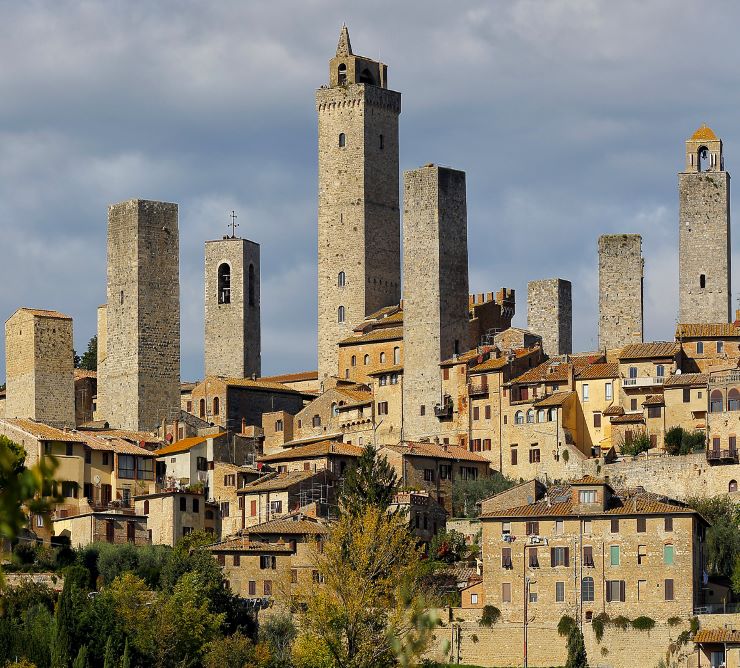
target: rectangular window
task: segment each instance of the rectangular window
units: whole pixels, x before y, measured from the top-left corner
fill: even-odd
[[[186,404],[186,412],[191,413],[192,413],[192,401],[187,401]]]
[[[611,545],[610,548],[610,566],[620,566],[620,547],[617,545]]]
[[[206,457],[197,457],[196,462],[196,469],[200,471],[204,471],[208,470],[208,463]]]
[[[551,550],[551,567],[564,566],[569,566],[569,548],[565,547],[552,547]]]
[[[536,547],[529,549],[529,564],[530,568],[539,568],[538,551]]]
[[[584,602],[594,602],[594,579],[589,576],[583,578],[581,584],[581,600]]]
[[[490,405],[486,405],[485,408],[485,419],[489,420],[490,418],[491,420],[491,407]]]
[[[291,569],[291,584],[297,584],[298,580],[298,573],[296,569]]]
[[[649,406],[648,409],[648,418],[660,418],[661,416],[661,407],[659,406]]]
[[[491,449],[491,439],[483,439],[483,450],[486,451],[490,451]]]
[[[251,500],[250,503],[250,516],[255,517],[257,514],[257,501],[255,500]]]
[[[71,457],[74,453],[73,448],[73,444],[71,443],[67,443],[66,446],[66,456]]]
[[[107,452],[103,452],[102,455],[102,463],[105,467],[109,465],[109,453]]]
[[[564,531],[564,521],[562,520],[555,520],[554,527],[555,536],[556,535],[562,535]]]
[[[118,454],[118,477],[125,479],[134,479],[135,475],[135,457],[132,455],[124,455]]]
[[[526,535],[539,535],[539,521],[527,521],[526,524]]]
[[[594,567],[593,552],[593,546],[583,546],[583,565],[586,567]]]
[[[127,542],[131,543],[135,543],[136,529],[135,522],[131,521],[127,521]]]
[[[199,513],[199,499],[193,498],[192,501],[192,512],[195,513]]]
[[[110,543],[114,542],[114,520],[106,520],[106,541]]]
[[[473,420],[475,421],[479,420],[479,407],[477,406],[476,405],[473,409]]]
[[[270,580],[265,580],[264,583],[264,596],[271,596],[272,594],[272,581]]]
[[[225,554],[218,554],[217,556],[217,560],[220,566],[225,566]]]
[[[540,461],[540,452],[539,448],[534,448],[529,450],[529,462],[532,463],[539,463]]]
[[[717,341],[716,344],[716,350],[718,354],[724,353],[723,352],[723,342],[721,341]]]
[[[663,561],[665,565],[673,565],[674,561],[674,549],[673,545],[664,545],[663,552]]]
[[[452,465],[446,464],[440,464],[439,469],[439,476],[441,480],[452,480]]]
[[[502,603],[511,603],[511,583],[502,583]]]
[[[691,398],[690,393],[690,388],[683,388],[683,402],[686,403],[690,402]]]
[[[517,449],[514,447],[512,447],[511,452],[511,465],[517,465],[518,456],[517,455]]]
[[[90,464],[91,462],[91,451],[90,449],[86,447],[84,452],[85,454],[85,463]]]
[[[478,602],[478,594],[471,594],[471,605],[476,605]]]
[[[248,595],[253,596],[257,595],[256,594],[256,581],[249,581],[248,584]]]
[[[423,478],[424,476],[424,481],[429,482],[435,481],[434,480],[434,470],[432,469],[424,469]]]
[[[274,570],[276,567],[276,557],[273,555],[260,555],[260,570]]]
[[[601,428],[601,420],[602,416],[601,413],[594,413],[593,416],[593,424],[594,428]]]
[[[511,548],[507,547],[502,548],[502,558],[501,562],[502,568],[512,568],[512,563]]]
[[[610,526],[611,533],[619,533],[619,522],[620,522],[618,518],[612,518],[611,521],[611,528]]]
[[[607,602],[624,602],[626,599],[626,592],[625,581],[621,580],[606,581],[606,594]]]
[[[632,398],[630,401],[630,410],[632,411],[636,411],[637,409],[637,400],[636,398]]]
[[[612,383],[608,381],[605,385],[605,399],[608,400],[612,400],[613,396],[612,389]]]
[[[425,416],[425,405],[421,405],[420,408],[420,416]]]
[[[444,369],[443,367],[443,380],[449,380],[449,367],[445,367]]]
[[[220,502],[220,509],[221,517],[225,518],[230,516],[230,502],[226,501],[224,502]]]
[[[696,343],[696,350],[697,354],[703,354],[704,352],[704,344],[701,340]]]
[[[152,458],[144,457],[137,457],[137,478],[141,480],[154,480],[154,461]]]
[[[665,579],[664,586],[664,597],[666,601],[674,601],[674,583],[673,579]]]
[[[647,549],[645,545],[638,545],[637,557],[637,561],[638,565],[645,565],[647,561]]]
[[[555,582],[555,598],[556,602],[564,602],[565,598],[565,582]]]
[[[278,514],[282,514],[282,500],[276,500],[270,502],[270,511],[272,515]]]
[[[579,503],[584,504],[593,504],[597,502],[597,495],[596,490],[579,490]]]
[[[673,530],[673,518],[671,517],[665,517],[664,520],[664,531],[667,532],[672,532]]]
[[[184,497],[180,497],[179,501],[179,505],[180,511],[186,511],[186,498]]]
[[[582,524],[583,528],[583,533],[589,535],[591,534],[592,528],[591,520],[587,519],[584,519]]]
[[[236,554],[234,555],[233,556],[233,565],[236,566],[240,566],[240,555]]]
[[[378,402],[377,406],[378,408],[378,414],[381,415],[387,415],[388,413],[388,403],[389,402],[386,401],[382,402]]]
[[[646,518],[642,517],[641,518],[637,518],[637,532],[640,533],[645,533],[646,531]]]
[[[589,385],[585,382],[582,386],[582,399],[584,402],[589,400]]]
[[[647,593],[647,580],[638,580],[637,585],[637,597],[638,601],[644,601],[646,597]]]
[[[503,522],[502,523],[502,535],[509,535],[511,532],[511,522],[507,521]]]

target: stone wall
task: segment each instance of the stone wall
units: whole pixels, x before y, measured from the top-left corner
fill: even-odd
[[[618,235],[602,235],[598,240],[599,268],[599,349],[619,348],[629,344],[643,342],[643,277],[644,263],[641,251],[641,236],[636,234],[620,234]]]
[[[319,89],[316,93],[319,133],[318,153],[319,165],[318,238],[318,338],[319,380],[338,374],[337,342],[351,334],[353,328],[369,314],[383,307],[398,303],[400,299],[400,227],[398,177],[399,171],[398,118],[401,108],[400,93],[368,84],[350,83]],[[340,306],[344,308],[344,319],[341,323],[338,315]]]
[[[528,282],[528,329],[542,337],[543,351],[550,356],[572,353],[572,309],[571,286],[570,281],[558,278],[533,281]]]
[[[434,416],[434,405],[443,402],[439,362],[469,349],[467,222],[465,172],[430,165],[404,173],[404,390],[403,394],[404,438],[411,441],[440,434],[439,420]]]
[[[5,417],[31,418],[58,427],[75,427],[75,398],[73,352],[73,323],[70,317],[57,312],[21,308],[5,323],[7,393]]]
[[[99,415],[115,428],[151,431],[180,409],[180,330],[178,210],[176,204],[133,199],[109,207],[107,290],[107,355],[99,370]]]
[[[205,376],[221,376],[235,378],[242,378],[261,375],[260,305],[260,245],[246,239],[225,237],[224,239],[206,242],[205,249]],[[225,264],[228,268],[229,284],[220,287],[229,289],[226,298],[219,294],[219,268]]]

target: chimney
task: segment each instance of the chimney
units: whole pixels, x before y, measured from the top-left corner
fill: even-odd
[[[568,386],[569,390],[573,390],[575,389],[574,382],[574,365],[570,363],[568,365]]]

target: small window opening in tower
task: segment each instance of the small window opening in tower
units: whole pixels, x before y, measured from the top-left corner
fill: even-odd
[[[122,289],[120,292],[120,304],[123,305],[124,301],[124,292]]]
[[[345,321],[345,307],[343,306],[339,306],[338,308],[337,315],[338,323],[344,323]]]
[[[454,344],[454,353],[455,355],[459,355],[460,354],[459,345],[459,340],[457,339],[455,339]]]
[[[701,288],[702,289],[706,288],[706,276],[702,273],[699,278],[700,289]]]
[[[346,283],[346,279],[345,272],[341,271],[340,271],[338,275],[337,284],[338,287],[344,287]]]
[[[339,136],[338,143],[339,147],[345,147],[346,145],[346,137],[344,133],[340,133]]]
[[[706,147],[703,146],[698,149],[698,156],[697,165],[700,172],[708,171],[711,166],[711,155]]]
[[[338,67],[338,75],[337,79],[339,85],[345,85],[347,81],[347,67],[345,63],[341,63]]]
[[[249,306],[255,306],[255,273],[254,266],[250,263],[248,271],[248,302]]]
[[[230,304],[230,266],[226,263],[222,263],[218,268],[217,272],[218,276],[218,304]]]
[[[383,150],[384,148],[384,136],[385,135],[381,134],[379,136],[379,146],[380,150]]]
[[[374,79],[369,69],[364,67],[360,74],[360,83],[367,84],[375,85]]]

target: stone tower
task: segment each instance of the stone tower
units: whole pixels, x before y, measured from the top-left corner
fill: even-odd
[[[220,376],[236,378],[243,378],[261,374],[260,319],[260,247],[257,243],[232,236],[205,243],[205,376]]]
[[[532,281],[528,283],[528,329],[542,337],[543,349],[548,356],[554,356],[572,353],[572,309],[571,282],[559,278]]]
[[[440,433],[440,421],[435,415],[435,405],[445,406],[439,362],[470,349],[466,193],[465,172],[429,165],[404,173],[404,323],[403,434],[404,440],[432,439]]]
[[[7,388],[5,417],[30,418],[59,428],[75,426],[75,402],[72,318],[55,311],[20,308],[5,323],[6,350],[6,376]]]
[[[106,329],[105,358],[98,371],[98,415],[113,427],[134,430],[153,430],[180,407],[180,330],[178,209],[176,204],[133,199],[109,207],[108,215],[107,284],[107,305],[104,316]]]
[[[318,117],[319,193],[318,208],[318,350],[319,380],[338,375],[338,341],[350,335],[353,328],[367,315],[385,306],[398,303],[400,298],[400,250],[398,118],[401,108],[401,94],[387,89],[387,67],[382,63],[354,55],[351,48],[347,28],[343,26],[335,57],[329,63],[329,84],[315,92]]]
[[[731,320],[730,197],[730,174],[725,171],[721,140],[704,124],[686,143],[686,158],[685,171],[679,173],[679,322],[684,323],[722,323]]]
[[[602,235],[598,241],[599,269],[599,348],[608,350],[622,347],[628,344],[639,343],[643,341],[643,278],[644,262],[641,250],[642,238],[637,234]]]

